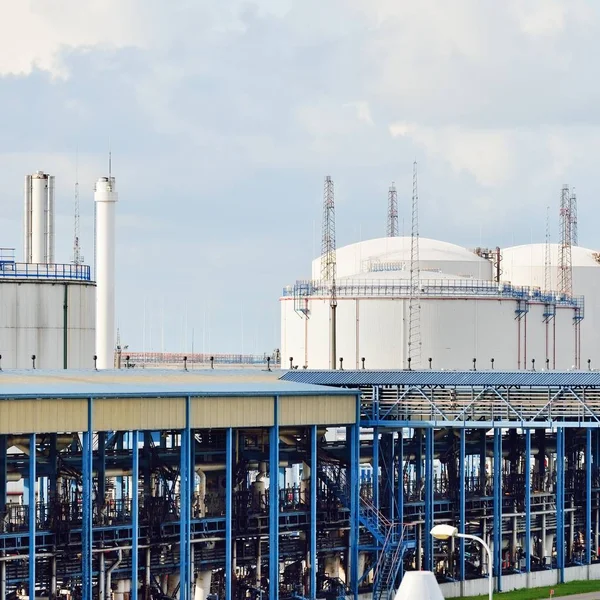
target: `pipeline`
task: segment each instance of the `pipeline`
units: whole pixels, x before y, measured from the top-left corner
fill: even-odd
[[[111,565],[107,571],[106,578],[106,595],[105,600],[110,600],[112,595],[111,589],[112,587],[112,573],[120,564],[122,560],[122,550],[120,547],[118,550],[118,557],[116,561]]]

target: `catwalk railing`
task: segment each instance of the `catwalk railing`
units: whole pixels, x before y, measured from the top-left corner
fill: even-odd
[[[21,263],[0,259],[0,278],[11,279],[35,279],[68,280],[91,281],[91,271],[90,266],[85,265],[65,264],[53,264]]]
[[[525,300],[534,303],[549,304],[575,308],[583,314],[584,302],[583,296],[569,296],[561,295],[557,292],[545,292],[536,287],[516,286],[506,282],[499,283],[469,279],[423,279],[420,283],[420,297],[488,297],[502,299]],[[336,294],[340,297],[390,297],[410,297],[410,281],[402,279],[341,279],[336,281]],[[299,280],[292,286],[286,286],[282,293],[282,297],[293,297],[297,303],[312,297],[331,297],[331,282],[319,280]]]
[[[129,357],[130,364],[138,366],[147,365],[178,365],[183,366],[185,357],[188,366],[196,364],[203,364],[208,365],[212,363],[216,365],[267,365],[270,358],[270,365],[274,368],[279,365],[280,357],[278,353],[266,354],[242,354],[188,353],[154,352],[136,352],[122,351],[121,356],[121,361],[122,367],[126,367],[126,359]]]

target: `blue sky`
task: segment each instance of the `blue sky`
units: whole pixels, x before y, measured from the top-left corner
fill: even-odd
[[[556,237],[561,184],[576,186],[579,204],[580,244],[596,248],[600,112],[596,58],[600,29],[599,4],[590,0],[420,0],[221,0],[217,2],[182,0],[0,0],[0,179],[2,183],[1,246],[15,246],[20,254],[23,175],[40,168],[57,176],[57,260],[71,261],[75,158],[78,151],[84,257],[92,262],[93,182],[105,172],[109,139],[120,196],[118,211],[118,317],[122,341],[137,349],[191,350],[192,330],[196,350],[263,353],[279,345],[279,294],[283,286],[310,274],[310,262],[319,243],[323,176],[331,174],[336,185],[338,245],[385,234],[387,188],[393,179],[398,189],[401,219],[408,217],[412,160],[420,162],[421,235],[466,245],[509,245],[544,239],[546,205],[553,208],[552,234]]]

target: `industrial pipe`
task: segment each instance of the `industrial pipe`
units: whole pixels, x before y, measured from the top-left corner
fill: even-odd
[[[118,550],[118,557],[116,561],[108,568],[106,576],[106,591],[105,589],[106,595],[105,600],[110,600],[112,595],[111,591],[112,585],[112,573],[120,564],[122,560],[122,550],[120,547]]]

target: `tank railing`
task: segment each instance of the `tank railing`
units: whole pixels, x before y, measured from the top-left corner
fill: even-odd
[[[476,296],[526,300],[531,302],[576,307],[583,315],[584,301],[583,296],[568,296],[553,292],[546,292],[537,287],[525,286],[515,286],[508,282],[497,283],[472,279],[425,279],[420,282],[420,295],[426,297]],[[411,288],[409,280],[374,279],[364,280],[341,279],[336,281],[336,293],[339,297],[350,296],[390,296],[411,297]],[[293,285],[283,288],[282,296],[297,299],[315,297],[329,297],[331,293],[331,282],[321,280],[299,280]]]
[[[267,365],[269,357],[272,368],[276,368],[280,363],[280,356],[276,353],[270,355],[266,354],[230,354],[190,353],[148,352],[125,352],[121,354],[121,360],[124,365],[126,356],[128,356],[131,363],[138,365],[151,364],[179,365],[183,367],[185,357],[188,366],[195,364],[210,364],[212,357],[214,365],[223,364],[231,365],[240,364]]]
[[[7,261],[3,261],[0,257],[0,278],[10,278],[14,279],[18,278],[41,279],[91,281],[91,271],[90,266],[85,265],[67,264],[19,263]]]

